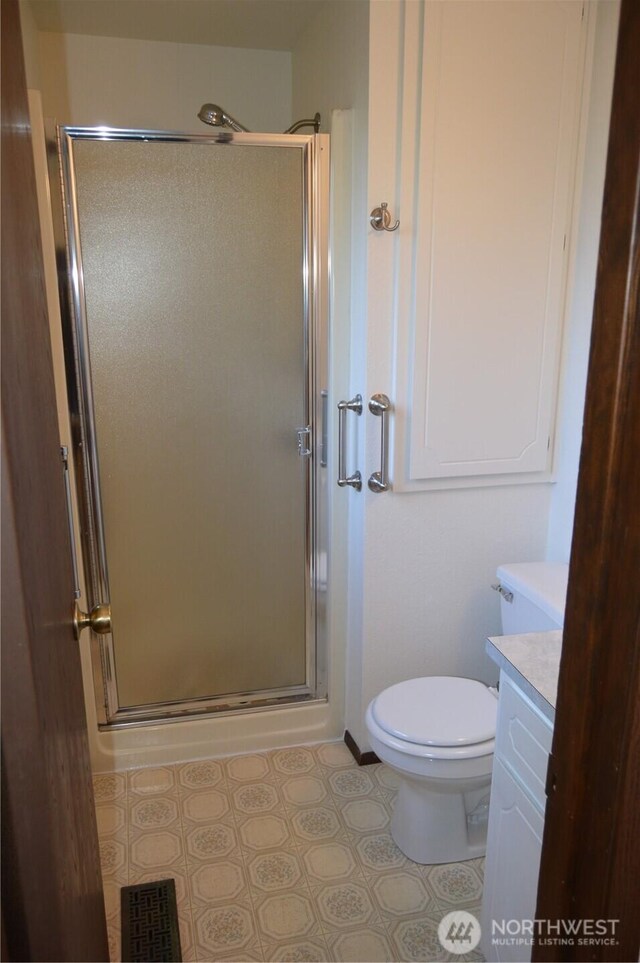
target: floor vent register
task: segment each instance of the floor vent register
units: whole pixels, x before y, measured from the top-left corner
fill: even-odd
[[[134,963],[156,963],[156,961],[170,961],[170,963],[182,963],[175,884],[174,879],[165,879],[121,888],[122,959]]]

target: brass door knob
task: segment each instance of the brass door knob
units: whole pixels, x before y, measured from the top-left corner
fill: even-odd
[[[74,635],[77,641],[83,629],[89,627],[95,632],[99,634],[108,634],[111,630],[111,610],[109,604],[101,604],[94,606],[90,613],[86,613],[81,611],[76,601],[74,609],[73,623],[74,629]]]

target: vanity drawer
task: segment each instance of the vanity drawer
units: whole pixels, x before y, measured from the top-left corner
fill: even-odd
[[[553,728],[551,722],[545,718],[527,697],[514,685],[506,674],[502,671],[500,681],[499,706],[495,754],[514,775],[538,807],[543,813],[546,803],[545,786],[548,758],[551,747]]]

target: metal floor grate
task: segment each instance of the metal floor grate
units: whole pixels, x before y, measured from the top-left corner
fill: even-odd
[[[123,887],[121,891],[122,949],[122,960],[128,963],[155,963],[155,961],[169,961],[169,963],[178,963],[182,960],[178,920],[175,883],[172,878]]]

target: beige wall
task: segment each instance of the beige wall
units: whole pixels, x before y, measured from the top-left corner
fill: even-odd
[[[295,117],[312,116],[318,110],[322,115],[322,129],[329,132],[331,110],[353,108],[357,116],[353,119],[366,138],[366,127],[368,92],[368,40],[369,6],[368,0],[330,0],[318,7],[318,14],[297,39],[293,52],[293,113]]]
[[[203,101],[217,102],[249,128],[258,131],[283,131],[291,122],[291,53],[285,52],[41,32],[39,36],[40,73],[45,117],[51,117],[62,123],[80,126],[104,125],[119,127],[170,129],[200,132],[206,130],[196,116]]]

